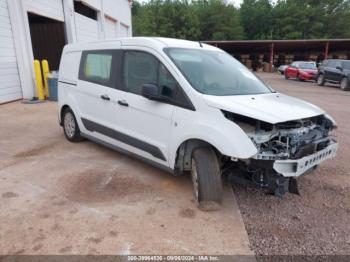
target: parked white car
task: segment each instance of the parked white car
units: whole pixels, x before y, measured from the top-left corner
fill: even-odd
[[[200,208],[204,210],[217,209],[222,201],[222,176],[228,174],[237,181],[243,181],[262,188],[267,188],[280,197],[286,192],[296,192],[295,178],[307,172],[325,160],[335,156],[338,145],[328,133],[337,126],[333,119],[318,107],[303,101],[276,92],[260,80],[244,66],[227,53],[215,47],[197,42],[162,38],[138,38],[134,37],[106,41],[68,45],[64,48],[60,66],[58,93],[59,120],[69,141],[76,142],[86,138],[112,148],[135,156],[176,175],[191,172],[195,198]]]

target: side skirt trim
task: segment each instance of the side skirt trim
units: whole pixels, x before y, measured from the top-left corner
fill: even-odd
[[[113,150],[129,156],[135,159],[137,159],[149,164],[154,167],[158,168],[171,174],[174,174],[174,170],[169,167],[153,161],[126,150],[122,148],[109,143],[89,135],[82,133],[81,132],[81,136],[89,140],[101,145],[109,148]]]
[[[146,142],[140,140],[125,134],[104,126],[84,118],[81,118],[82,121],[86,129],[92,132],[97,132],[104,135],[119,141],[134,147],[149,153],[153,156],[164,161],[166,161],[165,157],[159,148]]]

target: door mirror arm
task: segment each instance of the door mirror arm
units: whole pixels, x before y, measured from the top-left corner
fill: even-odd
[[[158,93],[158,89],[159,89],[157,85],[153,84],[144,84],[143,86],[142,84],[141,95],[144,97],[150,100],[157,100],[159,98]]]
[[[166,103],[170,103],[171,101],[168,96],[160,95],[158,93],[159,88],[157,85],[153,84],[145,84],[142,86],[141,95],[144,97],[150,100],[155,101]]]

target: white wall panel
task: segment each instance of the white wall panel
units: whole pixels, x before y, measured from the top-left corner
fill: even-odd
[[[82,15],[78,13],[75,13],[76,32],[77,36],[77,41],[80,42],[84,42],[97,40],[99,38],[98,21],[95,20]]]
[[[0,103],[3,103],[22,98],[22,93],[17,65],[17,62],[15,49],[15,45],[12,32],[11,24],[8,11],[7,2],[6,0],[0,0]]]
[[[103,9],[105,14],[114,19],[119,21],[124,24],[130,27],[131,27],[131,8],[128,0],[100,0],[103,1]]]
[[[27,11],[50,18],[61,21],[64,21],[64,17],[62,0],[24,0],[24,4]]]

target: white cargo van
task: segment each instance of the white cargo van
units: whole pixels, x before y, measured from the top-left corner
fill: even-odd
[[[218,48],[198,42],[161,38],[138,38],[134,37],[106,41],[68,45],[64,49],[60,65],[58,93],[59,101],[59,120],[68,141],[77,142],[85,138],[137,157],[177,175],[189,172],[192,176],[195,197],[200,208],[204,210],[217,209],[222,199],[222,176],[228,174],[236,181],[250,184],[262,188],[266,188],[281,197],[285,192],[297,192],[295,178],[313,169],[322,162],[336,155],[337,143],[330,137],[329,132],[336,127],[334,120],[321,109],[309,103],[276,92],[260,80],[245,67],[231,56]]]

